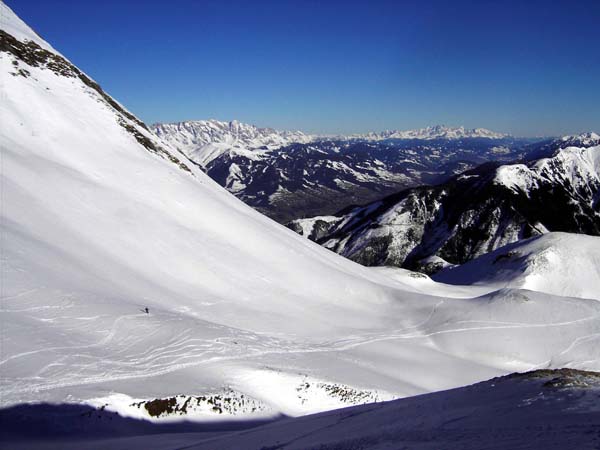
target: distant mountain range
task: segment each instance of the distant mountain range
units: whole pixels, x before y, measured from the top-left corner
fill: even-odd
[[[488,161],[510,161],[524,156],[532,140],[515,138],[483,129],[452,128],[440,126],[408,131],[393,131],[345,136],[325,136],[307,135],[301,132],[286,132],[239,123],[209,120],[153,125],[153,131],[169,144],[177,148],[202,167],[208,175],[243,201],[280,222],[316,215],[331,214],[349,205],[368,202],[411,186],[439,183],[454,175]]]
[[[531,151],[537,158],[530,158],[524,162],[505,165],[489,163],[465,172],[438,186],[408,189],[364,206],[351,207],[334,215],[297,220],[289,224],[290,228],[336,252],[365,265],[392,265],[433,272],[452,264],[460,264],[512,242],[551,231],[561,231],[600,235],[600,137],[593,132],[576,136],[568,136],[539,146]]]
[[[400,131],[396,130],[392,131],[386,131],[378,133],[370,133],[354,135],[350,136],[361,139],[374,140],[397,139],[417,139],[422,140],[445,139],[462,139],[477,138],[502,139],[510,137],[510,135],[491,131],[483,128],[466,129],[463,127],[449,127],[442,125],[438,125],[414,130]]]
[[[249,157],[258,156],[266,152],[294,143],[304,143],[313,141],[317,138],[311,135],[307,135],[299,131],[280,131],[269,128],[261,128],[236,121],[227,122],[214,120],[200,120],[175,123],[157,124],[151,126],[157,135],[182,151],[196,162],[205,167],[213,160],[225,153],[238,153]]]
[[[271,128],[263,128],[233,120],[228,122],[211,119],[207,120],[186,121],[174,123],[158,123],[151,126],[156,134],[193,158],[198,163],[205,166],[224,152],[238,151],[242,154],[254,150],[259,155],[265,151],[269,151],[295,143],[305,143],[319,141],[349,141],[362,140],[366,141],[401,140],[448,140],[485,138],[483,139],[509,139],[510,135],[491,131],[483,128],[467,129],[463,127],[449,127],[442,125],[437,125],[419,129],[401,131],[397,130],[345,135],[328,135],[306,134],[300,131],[282,131]]]

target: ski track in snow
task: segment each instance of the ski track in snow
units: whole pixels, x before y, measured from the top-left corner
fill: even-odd
[[[143,313],[124,315],[115,319],[107,335],[95,343],[86,345],[53,347],[15,354],[1,361],[0,366],[17,359],[44,352],[59,352],[58,360],[40,368],[32,378],[28,380],[27,387],[3,387],[4,394],[16,394],[37,392],[72,386],[78,386],[103,382],[155,377],[186,368],[220,362],[240,360],[249,360],[268,355],[341,352],[365,345],[383,341],[426,339],[434,336],[457,333],[470,333],[491,330],[526,329],[567,326],[600,319],[600,314],[569,321],[537,324],[476,320],[466,320],[454,322],[454,326],[468,323],[479,324],[483,326],[452,328],[427,332],[426,327],[435,315],[437,308],[445,302],[442,300],[433,306],[427,318],[419,323],[386,333],[369,333],[345,337],[341,339],[317,344],[295,343],[275,337],[268,337],[269,345],[265,348],[265,334],[259,338],[242,330],[232,330],[242,335],[230,337],[218,337],[214,339],[204,339],[186,336],[193,330],[184,330],[173,336],[171,341],[162,347],[150,348],[134,357],[127,351],[136,349],[136,345],[143,343],[147,335],[140,336],[129,344],[110,353],[112,358],[118,355],[123,355],[123,359],[104,359],[103,364],[108,371],[104,371],[102,366],[93,363],[81,365],[83,369],[100,372],[98,375],[82,377],[75,373],[70,380],[36,384],[35,379],[51,367],[62,365],[60,361],[66,358],[95,359],[95,355],[81,351],[108,346],[116,336],[120,325],[131,319],[144,319],[148,316]],[[595,333],[586,336],[578,337],[556,356],[565,355],[580,343],[600,337],[600,333]],[[61,372],[59,377],[68,379],[70,374]],[[420,331],[408,333],[406,331],[416,329]],[[71,317],[68,319],[80,319],[80,317]],[[257,340],[261,345],[253,345]],[[187,358],[194,361],[184,362]],[[538,365],[542,367],[547,363],[542,363]],[[119,375],[119,367],[123,371]]]

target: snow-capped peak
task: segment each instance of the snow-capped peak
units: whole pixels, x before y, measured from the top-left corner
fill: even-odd
[[[474,138],[478,138],[501,139],[509,136],[507,134],[499,133],[482,128],[468,129],[464,127],[449,127],[442,125],[436,125],[423,128],[403,131],[395,130],[389,130],[378,133],[371,133],[355,135],[352,137],[372,140],[395,139],[423,139],[427,140],[436,139],[451,139]]]
[[[270,128],[262,128],[234,120],[229,122],[211,119],[207,120],[185,121],[176,123],[154,124],[152,127],[156,134],[194,159],[198,163],[205,165],[226,151],[238,151],[247,152],[259,149],[264,150],[270,150],[294,143],[303,143],[310,142],[316,138],[299,131],[281,131]]]
[[[515,164],[502,166],[497,169],[495,179],[496,183],[507,186],[512,189],[527,192],[533,187],[545,183],[553,183],[557,185],[567,183],[576,191],[580,188],[600,185],[600,136],[592,132],[579,135],[565,136],[553,141],[540,153],[546,157],[531,160],[526,164]]]
[[[558,139],[558,140],[561,145],[561,147],[565,147],[564,143],[569,146],[580,147],[590,147],[600,145],[600,135],[594,132],[587,132],[577,135],[570,135],[564,136]]]
[[[338,140],[345,141],[360,140],[379,141],[389,139],[422,139],[420,140],[477,138],[500,139],[509,136],[482,128],[468,129],[464,127],[448,127],[441,125],[431,126],[415,130],[372,132],[364,134],[344,135],[314,135],[306,134],[300,131],[282,131],[269,128],[263,128],[233,120],[228,122],[211,119],[209,120],[197,120],[172,123],[157,123],[152,126],[154,132],[164,140],[180,150],[198,163],[205,167],[216,158],[227,152],[241,153],[252,159],[260,157],[261,151],[269,151],[295,143],[307,143],[322,140]]]
[[[153,128],[160,137],[168,137],[175,132],[179,135],[181,141],[188,141],[198,145],[220,142],[227,143],[235,143],[239,145],[254,148],[273,145],[282,145],[286,142],[309,142],[313,137],[300,131],[281,131],[270,128],[262,128],[234,120],[229,122],[210,119],[206,120],[186,121],[174,123],[154,124]]]

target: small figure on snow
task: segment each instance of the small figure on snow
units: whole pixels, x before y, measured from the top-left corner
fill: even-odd
[[[146,314],[149,314],[149,309],[150,308],[146,307],[145,306],[144,311]]]

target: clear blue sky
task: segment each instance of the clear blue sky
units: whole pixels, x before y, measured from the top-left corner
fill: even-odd
[[[5,0],[18,14],[55,47],[102,84],[105,89],[147,122],[210,118],[241,121],[278,128],[331,133],[419,127],[436,124],[484,127],[517,135],[554,135],[600,129],[600,0],[542,1],[310,1],[104,0],[100,1],[34,0]]]

